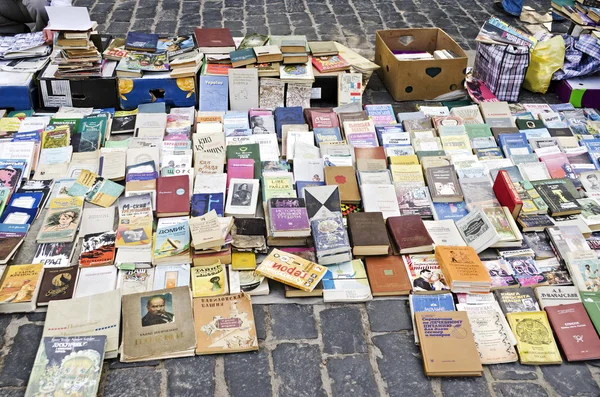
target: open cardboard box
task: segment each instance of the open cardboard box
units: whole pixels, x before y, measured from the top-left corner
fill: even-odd
[[[439,28],[418,28],[414,29],[381,30],[376,32],[375,62],[380,66],[378,72],[386,87],[396,101],[430,100],[452,91],[463,88],[468,59],[465,52],[449,35]],[[393,51],[426,51],[432,53],[443,49],[451,51],[459,57],[452,59],[406,60],[398,60],[394,55]]]

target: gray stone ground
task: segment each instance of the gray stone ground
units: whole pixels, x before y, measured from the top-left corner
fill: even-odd
[[[128,365],[112,360],[105,362],[100,394],[106,396],[309,396],[435,396],[496,397],[600,396],[600,362],[578,363],[541,367],[512,364],[485,366],[483,378],[431,379],[424,377],[419,349],[415,346],[408,307],[405,300],[388,300],[352,305],[286,305],[254,306],[260,346],[260,352],[217,356],[201,356]],[[267,34],[305,34],[310,39],[334,39],[373,57],[376,30],[406,27],[442,27],[466,50],[475,50],[474,40],[479,27],[491,14],[491,3],[475,0],[291,0],[284,1],[248,0],[187,1],[175,0],[75,0],[76,5],[89,7],[102,32],[123,36],[129,30],[149,30],[163,34],[190,33],[196,26],[229,27],[235,36],[256,32]],[[0,315],[0,396],[23,396],[42,331],[44,312],[25,315]],[[392,103],[391,98],[375,75],[369,84],[365,97],[366,103]],[[525,93],[520,100],[558,102],[553,95],[541,97]],[[549,0],[528,2],[539,11],[549,6]],[[29,243],[18,257],[33,257],[32,247]],[[414,104],[396,104],[397,109],[414,110]]]

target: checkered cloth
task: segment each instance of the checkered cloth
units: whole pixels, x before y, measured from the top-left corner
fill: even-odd
[[[525,77],[526,70],[529,64],[529,49],[523,46],[505,45],[501,45],[478,43],[473,73],[474,76],[484,81],[488,87],[500,101],[514,102],[518,101],[520,89]]]
[[[563,67],[553,74],[553,80],[560,80],[587,75],[600,71],[600,46],[595,38],[591,35],[582,35],[577,39],[569,35],[563,35],[565,46],[565,61]]]

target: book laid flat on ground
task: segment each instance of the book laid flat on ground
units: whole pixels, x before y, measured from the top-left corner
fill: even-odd
[[[194,356],[196,341],[193,322],[188,320],[193,318],[191,294],[188,287],[177,287],[170,289],[165,289],[136,294],[127,295],[123,297],[123,312],[122,345],[121,362],[135,362],[168,358]]]
[[[478,292],[485,293],[490,291],[491,285],[491,278],[485,267],[472,247],[437,246],[435,250],[435,256],[453,292],[464,292],[469,293]]]
[[[564,305],[546,307],[546,312],[555,334],[568,361],[594,360],[600,358],[600,340],[589,317],[582,303],[578,302]]]
[[[200,355],[207,354],[234,353],[258,350],[259,349],[251,300],[247,294],[241,293],[220,298],[211,297],[195,298],[193,302],[194,308],[194,325],[196,333],[196,347],[195,352]]]
[[[373,299],[367,276],[363,262],[359,259],[335,264],[328,266],[328,271],[322,279],[323,289],[323,298],[325,303],[334,302],[365,302]]]
[[[530,364],[534,365],[551,364],[562,364],[562,359],[555,341],[552,332],[546,313],[541,311],[535,311],[531,312],[508,313],[507,318],[517,340],[517,348],[519,355],[521,364]]]
[[[408,215],[404,216],[395,216],[387,218],[386,223],[396,250],[402,254],[429,252],[433,249],[433,241],[424,225],[420,216],[416,215]]]
[[[43,274],[43,264],[25,264],[23,265],[12,265],[7,267],[2,276],[0,284],[0,313],[27,312],[31,312],[35,310],[37,297],[38,295]]]
[[[74,293],[78,271],[78,266],[69,266],[71,267],[51,268],[45,269],[42,279],[37,299],[37,305],[40,306],[48,305],[49,301],[71,299]]]
[[[373,296],[385,296],[408,295],[411,290],[411,282],[408,276],[402,260],[399,256],[393,256],[371,256],[366,258],[365,264],[369,282]]]
[[[103,294],[59,301],[51,301],[48,306],[48,310],[44,326],[43,337],[76,336],[99,336],[104,334],[107,338],[105,358],[117,358],[119,343],[119,330],[121,318],[121,296],[117,289]]]
[[[263,276],[308,292],[312,291],[326,273],[327,268],[302,258],[296,255],[277,249],[273,249],[257,268],[256,273]]]
[[[502,310],[505,314],[517,312],[536,311],[540,310],[539,306],[535,298],[533,290],[531,287],[521,287],[523,288],[499,289],[493,292]]]
[[[469,320],[465,312],[438,312],[434,313],[422,312],[414,315],[423,358],[425,372],[427,376],[482,376],[482,367]]]
[[[64,394],[69,396],[76,389],[79,396],[93,396],[97,395],[101,377],[107,337],[102,335],[100,336],[51,337],[42,338],[33,365],[25,396],[29,397],[38,396],[46,394],[50,384],[54,395]]]
[[[353,255],[387,255],[390,248],[390,244],[382,212],[357,212],[348,215],[348,225],[349,235],[353,249]]]

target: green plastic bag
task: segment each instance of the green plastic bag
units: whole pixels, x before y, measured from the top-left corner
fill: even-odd
[[[565,54],[565,45],[562,36],[555,36],[550,39],[537,44],[532,52],[528,69],[523,83],[523,87],[531,92],[546,93],[549,87],[553,74],[563,66]]]

